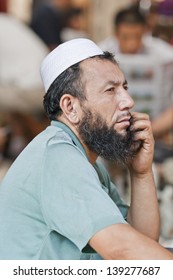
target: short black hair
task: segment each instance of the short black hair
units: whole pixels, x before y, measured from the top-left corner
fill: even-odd
[[[60,100],[63,95],[67,93],[72,95],[73,96],[78,97],[79,100],[86,100],[86,97],[84,91],[84,86],[82,82],[82,72],[80,66],[80,62],[73,65],[59,75],[54,81],[49,88],[47,92],[44,97],[43,103],[45,111],[47,115],[50,120],[56,120],[57,116],[61,115],[62,112],[60,106]],[[101,59],[108,60],[116,64],[117,64],[113,54],[109,52],[104,52],[104,54],[92,57],[92,59]]]
[[[137,24],[146,25],[146,19],[144,15],[135,7],[130,7],[132,8],[128,8],[121,10],[115,15],[114,20],[114,26],[117,27],[122,24],[124,23],[129,24]]]

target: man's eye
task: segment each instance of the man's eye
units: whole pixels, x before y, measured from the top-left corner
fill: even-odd
[[[112,92],[114,92],[114,88],[111,88],[107,89],[107,91]]]
[[[129,86],[128,88],[128,85],[124,85],[124,89],[127,90],[128,90]]]

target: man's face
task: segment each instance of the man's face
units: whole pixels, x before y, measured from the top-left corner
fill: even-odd
[[[122,72],[121,71],[118,66],[107,60],[89,59],[81,63],[82,73],[82,80],[86,97],[86,101],[81,104],[81,115],[80,122],[78,126],[78,131],[81,138],[90,150],[94,151],[96,154],[108,159],[121,161],[125,162],[132,153],[133,136],[129,129],[131,121],[131,115],[129,110],[133,107],[134,103],[127,91],[127,83]]]
[[[116,34],[117,39],[118,39],[120,51],[125,54],[135,54],[139,52],[142,47],[142,38],[144,34],[145,30],[145,28],[143,25],[139,24],[127,24],[123,23],[117,27]]]

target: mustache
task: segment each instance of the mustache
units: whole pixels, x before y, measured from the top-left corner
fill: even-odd
[[[116,122],[120,122],[125,119],[127,119],[131,122],[130,123],[132,122],[133,118],[130,112],[124,112],[118,116]]]

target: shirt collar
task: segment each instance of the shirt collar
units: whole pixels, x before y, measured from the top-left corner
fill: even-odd
[[[72,130],[65,124],[61,122],[57,121],[53,121],[55,120],[51,121],[51,125],[54,126],[55,126],[61,129],[67,133],[70,137],[75,145],[82,151],[87,158],[88,158],[84,148],[79,140]]]

